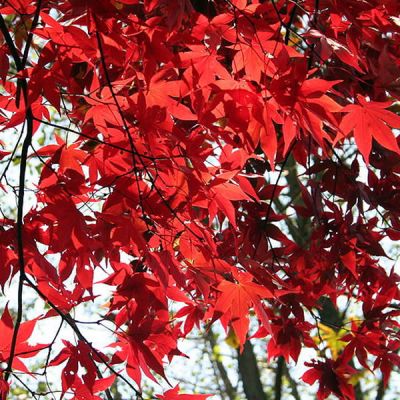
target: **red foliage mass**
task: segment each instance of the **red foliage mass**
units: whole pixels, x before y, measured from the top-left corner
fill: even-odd
[[[242,348],[248,336],[250,315],[257,319],[261,328],[255,336],[269,336],[268,356],[297,360],[302,347],[316,347],[310,336],[317,325],[309,321],[327,297],[335,307],[339,295],[363,306],[361,320],[350,328],[342,354],[334,361],[325,353],[311,363],[302,380],[310,384],[319,381],[318,400],[332,393],[343,399],[355,398],[349,379],[355,357],[365,368],[381,370],[386,383],[392,367],[400,365],[396,301],[400,301],[399,274],[384,270],[382,238],[400,239],[399,141],[392,128],[400,128],[400,117],[396,114],[400,92],[400,47],[399,4],[396,0],[374,1],[325,0],[296,2],[283,0],[262,1],[230,0],[200,1],[136,0],[9,0],[0,4],[0,77],[3,89],[0,95],[0,124],[4,142],[12,129],[25,127],[21,159],[17,218],[3,218],[0,230],[0,284],[3,290],[13,279],[19,282],[18,312],[14,323],[6,308],[1,319],[0,361],[8,366],[0,372],[0,392],[5,399],[12,371],[29,372],[21,359],[35,356],[45,345],[30,346],[27,342],[38,319],[22,322],[23,286],[30,286],[52,309],[39,318],[43,319],[58,315],[76,332],[77,345],[64,340],[64,347],[48,366],[65,363],[62,374],[62,392],[72,391],[77,399],[98,399],[124,368],[140,394],[142,374],[156,381],[155,373],[164,377],[164,361],[181,354],[176,344],[196,326],[221,321],[226,330],[233,329]],[[69,313],[79,305],[94,300],[95,271],[108,266],[104,282],[114,290],[104,317],[115,326],[114,354],[109,357],[93,347]],[[23,213],[26,163],[33,157],[42,163],[34,207]],[[294,175],[286,187],[268,179],[273,169]],[[205,395],[180,395],[177,387],[157,397],[161,399],[205,399]],[[31,145],[33,139],[52,127],[51,140],[35,150]],[[287,214],[275,201],[286,192],[291,208]],[[353,138],[360,155],[347,156],[346,149]],[[2,162],[15,156],[13,151],[0,151]],[[112,372],[104,379],[99,371],[102,363]],[[361,157],[365,163],[367,182],[360,174]],[[57,266],[49,261],[54,254],[60,257]],[[11,190],[7,181],[1,181],[3,191]],[[56,114],[62,115],[59,127]]]

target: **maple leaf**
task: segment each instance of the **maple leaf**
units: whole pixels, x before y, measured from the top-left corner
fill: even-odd
[[[339,80],[333,81],[329,81],[319,78],[306,79],[306,74],[304,62],[299,62],[294,65],[289,76],[286,74],[272,81],[270,89],[274,99],[280,107],[284,110],[285,117],[283,125],[283,135],[285,144],[284,153],[286,153],[296,136],[299,136],[299,128],[302,128],[304,132],[310,133],[320,146],[324,148],[324,141],[332,142],[332,140],[324,128],[325,125],[336,129],[337,125],[336,119],[332,113],[340,112],[343,108],[326,93],[333,88],[332,87],[340,82]]]
[[[28,341],[34,329],[38,319],[34,319],[32,320],[21,323],[19,327],[15,350],[15,354],[12,365],[12,368],[23,372],[29,373],[29,371],[20,358],[30,358],[36,355],[40,351],[46,348],[48,346],[44,344],[29,345]],[[0,322],[0,330],[2,337],[0,344],[0,360],[7,363],[10,356],[14,325],[12,318],[7,305],[4,310]]]
[[[259,143],[264,153],[267,157],[271,166],[272,170],[274,170],[275,158],[278,146],[278,141],[274,123],[282,124],[283,122],[282,118],[277,111],[277,106],[270,100],[260,111],[259,107],[256,108],[254,114],[254,119],[251,120],[248,127],[256,148]]]
[[[263,325],[260,329],[253,337],[263,337],[271,333],[273,334],[267,345],[267,355],[269,361],[272,357],[283,356],[288,363],[290,356],[296,363],[300,354],[303,343],[308,345],[306,347],[313,347],[312,339],[308,333],[312,327],[312,325],[305,322],[301,322],[294,319],[286,318],[283,317],[271,323],[271,332],[267,332]]]
[[[53,157],[53,161],[59,163],[59,172],[64,173],[68,170],[72,170],[77,172],[78,174],[83,175],[82,166],[83,161],[87,158],[87,153],[79,149],[80,143],[76,143],[66,146],[66,143],[59,136],[55,136],[57,144],[49,145],[41,148],[36,154],[42,155],[51,156]]]
[[[373,137],[379,144],[388,149],[397,153],[400,153],[399,147],[393,132],[391,128],[400,128],[400,117],[386,109],[393,103],[389,102],[383,102],[369,101],[361,95],[357,95],[359,104],[351,104],[344,107],[341,111],[347,113],[343,118],[340,127],[344,135],[348,135],[352,130],[354,133],[354,137],[357,145],[366,162],[368,162],[372,146]]]
[[[239,185],[235,185],[226,181],[221,177],[222,173],[220,176],[211,183],[210,188],[211,197],[209,206],[210,214],[210,221],[212,221],[218,209],[221,209],[228,218],[232,226],[236,227],[235,209],[231,201],[246,200],[252,200],[248,195],[246,195]]]
[[[6,400],[9,392],[10,387],[8,383],[3,379],[3,372],[0,372],[0,400]]]
[[[261,82],[261,77],[263,73],[269,76],[272,76],[277,73],[280,62],[279,55],[282,51],[290,57],[301,57],[301,54],[294,49],[281,43],[275,41],[269,40],[273,34],[272,32],[263,32],[263,34],[258,34],[256,39],[255,37],[250,44],[245,42],[240,42],[232,46],[235,50],[238,50],[233,59],[232,66],[235,72],[238,72],[244,69],[248,78],[257,82]]]
[[[144,92],[146,105],[148,108],[154,106],[160,106],[167,107],[169,113],[175,117],[184,120],[194,120],[196,117],[187,106],[181,103],[182,89],[181,81],[173,80],[168,80],[175,75],[171,70],[165,69],[167,70],[160,70],[157,74],[153,75],[147,87],[147,90]],[[133,97],[134,101],[139,97],[135,94]]]
[[[360,67],[359,62],[362,61],[359,54],[355,54],[351,51],[356,51],[353,45],[351,50],[345,40],[341,42],[336,39],[331,38],[326,36],[322,33],[316,30],[312,29],[309,31],[309,35],[311,36],[320,38],[321,52],[321,58],[325,59],[329,59],[333,53],[344,63],[347,64],[355,69],[359,72],[363,73],[363,69]],[[349,35],[347,35],[347,41],[351,43]],[[344,21],[339,21],[342,23]]]
[[[181,394],[179,393],[180,389],[178,385],[171,389],[163,393],[163,395],[157,394],[156,397],[161,400],[204,400],[212,396],[211,394]]]
[[[49,364],[49,366],[53,366],[58,365],[67,361],[61,375],[62,387],[64,392],[71,388],[80,392],[86,391],[92,394],[99,391],[104,390],[102,387],[106,388],[110,386],[115,378],[115,376],[104,378],[96,382],[96,375],[95,362],[101,361],[101,359],[97,353],[86,343],[80,340],[76,346],[63,339],[64,347],[61,351]],[[82,377],[82,381],[78,376],[78,369],[80,365],[85,368],[86,372]],[[103,359],[106,356],[102,355]]]
[[[204,46],[196,45],[192,45],[189,47],[190,51],[179,54],[179,63],[181,67],[186,67],[185,73],[187,76],[186,80],[189,88],[192,86],[190,82],[191,81],[190,76],[194,77],[194,74],[198,74],[198,85],[205,86],[215,81],[215,77],[218,76],[223,79],[229,79],[230,75],[219,61],[223,58],[214,53],[209,53]]]
[[[318,326],[319,332],[318,337],[314,338],[317,339],[322,340],[323,343],[326,343],[327,348],[331,351],[332,359],[336,360],[347,344],[344,343],[344,337],[346,333],[346,330],[342,329],[338,331],[324,324],[320,323]]]
[[[234,276],[237,282],[223,280],[218,284],[217,289],[221,293],[215,305],[214,311],[218,316],[223,316],[222,320],[231,324],[238,338],[242,350],[249,327],[248,313],[250,308],[254,307],[257,313],[262,314],[262,309],[261,300],[265,298],[273,298],[272,293],[266,288],[254,282],[251,274],[243,272],[241,273],[235,273]],[[263,323],[266,319],[262,317]]]
[[[353,387],[346,381],[357,371],[350,366],[341,364],[341,360],[339,359],[334,362],[329,359],[325,361],[314,361],[311,363],[305,363],[306,366],[311,366],[312,368],[305,372],[302,377],[302,380],[307,383],[312,384],[317,380],[319,380],[319,386],[317,394],[317,399],[322,400],[329,396],[332,393],[341,398],[348,400],[353,400],[355,399]]]

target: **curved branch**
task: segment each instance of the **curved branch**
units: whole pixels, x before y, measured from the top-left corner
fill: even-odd
[[[26,135],[24,139],[21,154],[21,161],[19,171],[19,179],[18,196],[16,229],[17,233],[17,249],[19,269],[20,274],[19,279],[17,293],[17,314],[10,347],[10,352],[4,378],[6,382],[8,380],[12,370],[12,366],[15,356],[18,334],[22,320],[23,306],[23,287],[25,276],[24,244],[23,237],[23,214],[25,187],[25,181],[27,165],[28,151],[31,144],[33,133],[33,117],[31,108],[27,104],[27,84],[25,79],[19,79],[19,87],[21,87],[24,95],[26,110],[25,116],[26,126]],[[20,58],[16,47],[12,40],[2,15],[0,15],[0,28],[17,68],[19,72],[25,67]],[[39,0],[37,5],[35,17],[36,23],[40,11],[41,1]],[[27,41],[25,51],[29,52],[29,43]],[[35,29],[33,24],[32,29]]]

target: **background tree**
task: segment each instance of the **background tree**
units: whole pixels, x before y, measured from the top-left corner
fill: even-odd
[[[383,399],[392,369],[399,365],[399,278],[387,251],[399,237],[399,146],[394,129],[400,128],[398,112],[399,80],[399,6],[397,1],[249,1],[85,0],[48,1],[6,0],[0,5],[0,51],[2,162],[1,189],[16,200],[16,216],[5,204],[0,232],[0,284],[8,300],[16,289],[14,318],[6,305],[1,317],[0,390],[4,399],[11,384],[24,387],[32,398],[65,396],[76,399],[109,399],[126,398],[203,399],[210,395],[181,395],[178,386],[157,395],[143,390],[143,378],[166,383],[165,363],[183,355],[177,346],[199,327],[214,350],[213,367],[220,379],[220,394],[228,398],[279,399],[287,392],[297,399],[301,394],[291,375],[290,363],[306,353],[304,383],[318,383],[317,399],[334,395],[342,399],[371,398],[367,377],[375,371],[383,377],[371,395]],[[236,352],[241,389],[234,383],[215,347],[219,325]],[[273,380],[267,381],[249,336],[267,342],[266,362],[274,363]],[[55,324],[54,335],[40,343],[32,343],[32,333]],[[56,388],[49,380],[51,368],[60,368],[61,384]],[[95,342],[105,332],[113,336],[108,346]],[[37,304],[29,313],[23,307],[29,295]],[[36,390],[29,376],[39,376],[43,385]]]

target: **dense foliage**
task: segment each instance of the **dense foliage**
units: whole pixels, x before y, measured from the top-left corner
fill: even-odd
[[[250,319],[259,324],[253,336],[269,338],[266,357],[297,361],[302,348],[314,349],[316,357],[307,361],[303,381],[318,384],[318,400],[333,394],[342,399],[355,399],[355,368],[381,372],[385,386],[394,367],[399,366],[399,277],[381,241],[400,239],[400,150],[395,128],[400,128],[399,104],[400,88],[400,6],[397,0],[267,0],[173,0],[2,0],[0,7],[0,118],[2,151],[1,191],[17,195],[17,215],[3,213],[0,231],[0,288],[16,287],[17,299],[14,315],[6,306],[0,321],[0,392],[5,400],[11,382],[18,387],[30,372],[25,360],[49,352],[43,374],[61,364],[61,391],[74,399],[112,399],[110,388],[115,378],[129,386],[132,398],[142,398],[142,376],[155,380],[165,379],[164,363],[182,355],[177,345],[196,327],[208,328],[219,321],[230,335],[234,335],[241,351],[248,337]],[[114,343],[99,350],[81,330],[82,323],[74,318],[74,309],[95,299],[98,272],[113,293],[100,320],[112,325]],[[74,331],[74,340],[61,342],[61,351],[51,351],[59,340],[57,331],[51,343],[33,344],[28,341],[36,325],[57,318]],[[24,293],[33,290],[46,306],[34,319],[24,317]],[[40,176],[34,187],[34,201],[26,202],[29,163],[36,163]],[[320,343],[313,338],[322,326],[341,333],[336,351],[320,333]],[[160,399],[206,399],[207,395],[181,395],[178,386],[156,397]],[[350,319],[337,312],[344,304],[359,308],[358,317]],[[19,181],[13,185],[7,177],[13,162],[19,169]],[[326,309],[337,310],[333,319]],[[50,132],[45,141],[36,139]]]

